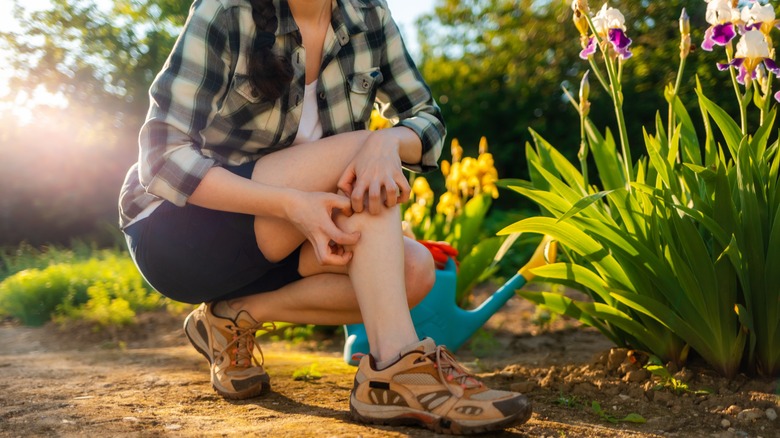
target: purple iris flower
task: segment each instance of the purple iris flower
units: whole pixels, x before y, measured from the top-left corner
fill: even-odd
[[[709,27],[705,32],[703,41],[701,45],[702,49],[709,51],[713,50],[714,45],[726,46],[736,35],[733,23],[726,23],[724,24],[720,24]]]

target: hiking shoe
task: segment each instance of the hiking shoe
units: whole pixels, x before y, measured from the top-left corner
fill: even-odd
[[[438,433],[455,434],[471,434],[499,430],[524,423],[531,417],[532,410],[530,400],[518,393],[489,389],[461,366],[444,346],[436,346],[431,338],[426,339],[402,351],[398,361],[384,370],[376,370],[374,359],[369,355],[364,355],[359,364],[350,400],[350,410],[354,419],[361,422],[390,425],[421,425]]]
[[[267,327],[251,318],[246,311],[234,312],[225,302],[202,304],[189,314],[184,323],[184,330],[189,340],[198,352],[204,355],[210,364],[211,381],[215,391],[227,399],[244,399],[256,396],[270,389],[270,378],[264,369],[262,351],[255,338],[256,331]],[[260,353],[260,361],[255,357],[254,352],[255,345]]]

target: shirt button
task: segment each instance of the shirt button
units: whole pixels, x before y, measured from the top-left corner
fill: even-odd
[[[319,99],[324,101],[326,96],[324,92],[320,92],[318,95]]]

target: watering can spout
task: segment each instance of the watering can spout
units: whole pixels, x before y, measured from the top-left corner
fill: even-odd
[[[556,242],[549,236],[545,236],[528,262],[508,281],[503,285],[478,307],[469,311],[464,311],[464,323],[467,323],[472,334],[486,323],[488,319],[505,305],[507,301],[515,295],[516,290],[520,288],[534,277],[531,270],[549,263],[554,263],[556,258],[557,250]]]

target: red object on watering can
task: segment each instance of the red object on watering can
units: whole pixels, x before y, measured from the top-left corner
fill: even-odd
[[[533,278],[532,269],[546,264],[555,262],[557,246],[555,241],[546,236],[539,245],[529,261],[508,281],[476,309],[466,310],[459,307],[455,302],[457,267],[453,256],[447,256],[442,270],[437,267],[435,284],[424,300],[410,311],[419,338],[430,337],[439,345],[445,345],[454,352],[464,343],[495,313],[514,295],[515,291]],[[344,325],[346,340],[344,350],[344,360],[351,365],[357,365],[358,361],[352,356],[369,353],[369,346],[364,324]],[[422,243],[431,249],[433,247],[446,254],[449,245],[435,242]],[[435,253],[434,259],[441,256]]]
[[[458,266],[459,262],[457,260],[458,251],[448,243],[425,240],[417,241],[425,246],[431,252],[437,270],[444,270],[449,260],[452,259]]]

